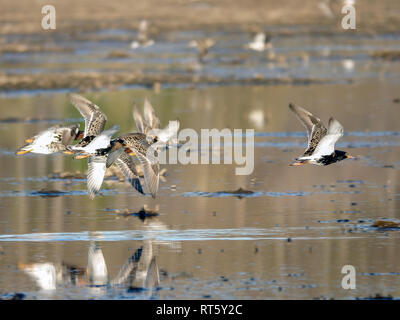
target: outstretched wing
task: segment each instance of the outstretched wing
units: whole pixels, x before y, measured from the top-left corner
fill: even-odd
[[[133,116],[138,132],[143,133],[145,133],[145,128],[142,116],[141,115],[138,111],[136,105],[137,104],[134,104],[132,112]]]
[[[327,130],[321,120],[306,110],[301,107],[294,104],[290,103],[289,108],[293,111],[304,126],[306,128],[308,136],[308,145],[306,150],[303,156],[308,156],[314,153],[315,149],[321,140],[326,134]]]
[[[138,33],[138,41],[141,43],[143,43],[147,41],[147,28],[148,30],[147,22],[146,20],[142,20],[140,23]]]
[[[87,186],[90,199],[93,199],[100,189],[103,181],[106,170],[106,156],[92,156],[88,158]]]
[[[344,132],[343,126],[335,119],[330,117],[327,134],[323,137],[315,149],[313,156],[318,157],[326,155],[330,155],[334,152],[335,148],[335,144],[343,135],[343,130]]]
[[[77,94],[71,94],[70,97],[71,103],[76,107],[83,117],[85,121],[84,137],[89,136],[96,136],[101,133],[104,129],[107,118],[105,114],[101,111],[99,107],[85,98]]]
[[[155,198],[158,190],[159,180],[159,164],[151,161],[147,158],[142,155],[138,154],[137,155],[137,156],[142,165],[145,183],[148,191],[152,196],[154,198]]]
[[[144,104],[144,116],[145,124],[151,129],[161,128],[160,127],[160,122],[156,114],[154,109],[146,97]]]
[[[144,194],[138,173],[137,173],[135,164],[131,156],[130,156],[124,152],[118,157],[119,158],[115,162],[127,181],[136,189],[139,193]]]
[[[254,37],[254,38],[253,42],[258,43],[264,43],[265,41],[266,35],[263,33],[257,33]]]

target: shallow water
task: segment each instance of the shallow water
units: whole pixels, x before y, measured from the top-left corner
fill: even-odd
[[[185,88],[163,89],[160,94],[140,89],[93,93],[85,95],[101,106],[108,116],[108,126],[119,124],[123,133],[135,128],[130,116],[132,100],[141,105],[145,97],[149,97],[165,125],[169,119],[179,118],[183,128],[255,128],[255,170],[250,176],[235,176],[235,165],[167,165],[166,182],[162,182],[156,200],[141,196],[129,186],[110,178],[103,185],[102,195],[91,201],[87,196],[85,179],[62,179],[50,175],[56,172],[86,170],[86,163],[61,155],[45,156],[32,154],[16,157],[14,152],[26,138],[58,121],[72,123],[80,120],[79,114],[68,101],[66,93],[5,96],[1,99],[2,112],[0,158],[0,294],[23,292],[30,298],[50,299],[88,298],[111,299],[161,298],[242,298],[271,299],[350,298],[374,296],[378,294],[400,297],[399,259],[395,249],[400,243],[400,232],[395,229],[380,231],[370,226],[378,219],[400,219],[400,188],[398,176],[400,161],[399,104],[393,102],[398,93],[398,85],[385,81],[310,86],[265,86]],[[289,167],[290,161],[304,150],[306,137],[302,126],[287,107],[289,101],[303,105],[326,122],[332,114],[342,123],[347,132],[337,146],[357,156],[357,160],[348,160],[323,168],[313,166]],[[109,276],[99,284],[93,285],[87,272],[88,250],[95,243],[102,252]],[[119,271],[140,247],[142,263],[137,263],[136,283],[121,278]],[[351,264],[357,270],[357,290],[341,289],[341,267]],[[150,263],[155,260],[160,283],[138,281],[149,273]],[[141,219],[137,213],[145,204],[152,209],[159,205],[159,216]],[[57,275],[55,280],[39,280],[32,270],[42,270],[40,274]],[[233,193],[240,187],[254,192],[249,194]]]
[[[274,80],[322,81],[332,83],[358,80],[385,79],[397,82],[400,69],[400,63],[398,58],[391,61],[373,58],[373,54],[385,51],[397,52],[400,48],[400,36],[396,34],[359,35],[355,34],[319,34],[325,30],[316,28],[300,29],[295,34],[292,28],[272,27],[265,31],[274,33],[272,40],[274,48],[270,51],[256,53],[244,48],[252,40],[248,33],[233,30],[229,32],[183,31],[164,32],[154,36],[155,44],[151,46],[132,50],[129,45],[137,36],[136,32],[126,29],[87,31],[75,35],[61,33],[52,35],[35,34],[31,35],[10,35],[4,38],[5,42],[22,44],[27,46],[42,43],[42,50],[35,52],[4,52],[0,57],[1,72],[8,75],[70,74],[94,73],[105,77],[113,73],[137,73],[137,77],[163,75],[162,85],[168,87],[176,76],[185,76],[195,82],[200,81],[204,75],[209,79],[218,79],[218,83],[232,83],[242,81],[251,81],[255,79]],[[196,49],[188,47],[189,40],[203,39],[209,37],[217,42],[209,51],[204,64],[198,65]],[[18,92],[25,92],[22,87],[12,88]],[[111,87],[125,87],[120,82]],[[57,85],[53,84],[54,88],[60,89]]]
[[[141,196],[128,185],[112,177],[104,181],[101,196],[89,200],[85,176],[59,177],[62,172],[86,172],[87,163],[67,156],[26,154],[17,158],[15,151],[27,138],[56,123],[83,123],[79,113],[69,102],[67,94],[75,86],[35,89],[18,86],[11,91],[0,92],[0,298],[22,291],[28,299],[135,299],[162,298],[263,299],[362,298],[379,295],[400,298],[400,260],[395,251],[400,244],[399,228],[379,230],[371,226],[376,220],[400,221],[400,194],[399,59],[391,61],[372,58],[371,53],[382,50],[399,51],[400,36],[396,34],[359,35],[355,33],[322,35],[324,30],[308,30],[272,26],[275,60],[265,53],[250,52],[242,47],[251,39],[243,32],[171,31],[155,35],[156,45],[132,51],[128,46],[137,34],[129,30],[102,30],[70,34],[54,33],[24,35],[14,34],[1,36],[6,43],[35,44],[66,50],[59,52],[1,53],[0,58],[1,75],[39,75],[44,78],[51,73],[76,73],[95,72],[106,76],[114,72],[139,72],[144,75],[167,75],[159,94],[140,85],[121,84],[83,95],[102,107],[108,118],[107,128],[118,123],[122,134],[135,129],[131,113],[133,100],[141,107],[146,96],[151,100],[163,125],[173,119],[180,119],[181,128],[255,129],[254,172],[248,176],[235,176],[235,165],[167,165],[166,181],[161,182],[157,199]],[[288,107],[290,101],[302,105],[327,123],[330,116],[337,118],[345,128],[345,134],[336,146],[357,157],[322,168],[314,166],[288,167],[292,159],[303,153],[306,143],[306,132]],[[189,40],[211,37],[217,40],[200,69],[196,64],[196,52],[187,46]],[[237,80],[266,79],[305,79],[297,85],[233,85]],[[96,263],[101,266],[103,256],[108,275],[94,280],[89,270],[88,252],[94,248],[97,255]],[[356,267],[356,290],[342,290],[342,268],[345,264]],[[176,83],[167,80],[182,74],[195,78],[202,75],[219,78],[221,86],[205,82]],[[144,216],[141,210],[145,205],[159,213],[155,217]],[[306,85],[308,80],[319,80],[325,84]],[[113,52],[122,53],[123,58],[109,58]],[[234,192],[240,188],[253,191],[249,193]],[[125,271],[131,267],[131,278]]]

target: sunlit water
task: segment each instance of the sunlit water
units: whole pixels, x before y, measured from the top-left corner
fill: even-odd
[[[396,254],[400,241],[398,229],[379,230],[370,226],[377,220],[398,221],[400,217],[400,186],[399,182],[400,146],[398,72],[399,62],[379,62],[369,59],[368,52],[382,47],[386,37],[340,37],[333,42],[301,36],[297,38],[278,37],[274,41],[277,53],[287,55],[287,66],[267,65],[265,55],[248,53],[240,46],[248,40],[244,34],[237,36],[219,33],[220,46],[210,53],[202,72],[223,77],[250,78],[259,73],[266,77],[304,77],[339,80],[325,85],[227,86],[164,86],[159,94],[136,87],[127,87],[118,91],[105,90],[84,95],[104,109],[108,119],[107,127],[119,123],[122,133],[135,130],[131,110],[133,100],[141,107],[146,96],[151,100],[164,126],[170,120],[179,118],[182,128],[231,128],[255,128],[254,172],[248,176],[235,176],[236,165],[166,165],[167,174],[156,199],[139,195],[128,185],[111,178],[104,182],[101,196],[89,200],[85,178],[60,179],[55,172],[85,172],[87,164],[67,156],[29,154],[17,157],[15,151],[27,138],[56,123],[76,123],[82,121],[78,112],[69,102],[65,90],[19,91],[1,94],[0,137],[0,296],[22,291],[28,298],[53,299],[87,298],[110,299],[160,298],[179,299],[193,298],[262,299],[361,298],[377,295],[400,297],[400,257]],[[93,69],[106,71],[108,64],[115,68],[115,60],[105,58],[107,52],[116,48],[129,51],[129,41],[98,41],[110,33],[92,35],[97,41],[67,43],[75,49],[73,54],[39,54],[3,55],[0,59],[4,73],[42,72],[46,69],[69,70],[93,63]],[[288,167],[292,160],[303,153],[306,143],[305,130],[288,108],[288,102],[294,102],[310,110],[326,123],[332,115],[344,125],[345,134],[336,146],[356,156],[356,160],[347,160],[323,168],[314,166]],[[159,40],[155,46],[131,54],[128,59],[117,61],[122,67],[141,66],[148,72],[156,72],[174,64],[168,72],[186,72],[186,64],[195,61],[195,53],[186,47],[193,33],[177,33]],[[104,258],[108,276],[95,284],[87,269],[89,248],[95,244]],[[354,265],[357,273],[357,290],[344,290],[341,286],[343,265]],[[137,257],[134,280],[120,276],[131,257]],[[159,216],[143,218],[138,212],[145,204],[151,209],[158,207]],[[387,48],[399,49],[398,37],[394,37]],[[309,53],[309,60],[301,60],[299,52]],[[240,187],[253,193],[235,194]],[[352,83],[342,83],[342,79],[353,79]],[[243,62],[231,63],[239,57]],[[342,63],[350,58],[354,63]]]

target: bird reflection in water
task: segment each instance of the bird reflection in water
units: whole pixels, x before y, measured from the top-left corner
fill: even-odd
[[[98,236],[92,237],[98,239],[90,241],[88,252],[88,263],[86,268],[74,266],[63,263],[54,263],[50,262],[40,263],[18,264],[18,269],[22,270],[32,278],[42,292],[51,293],[61,287],[86,287],[89,295],[99,297],[108,293],[112,290],[126,289],[129,294],[139,295],[144,298],[152,298],[158,290],[160,282],[159,270],[157,260],[158,245],[173,245],[175,249],[179,244],[156,240],[152,235],[155,231],[169,229],[165,225],[156,218],[147,218],[143,222],[145,228],[142,243],[127,260],[114,278],[110,279],[106,262],[100,245]]]

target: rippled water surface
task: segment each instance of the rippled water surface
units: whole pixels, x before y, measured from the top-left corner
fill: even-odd
[[[380,46],[383,39],[345,38],[337,40],[328,50],[338,53],[327,58],[317,52],[329,44],[305,37],[296,39],[278,38],[275,43],[278,53],[287,54],[289,68],[276,66],[262,69],[263,57],[256,54],[235,67],[224,65],[221,57],[229,58],[232,49],[242,38],[231,39],[224,33],[222,44],[210,57],[202,72],[225,76],[252,77],[255,71],[267,77],[292,76],[353,80],[314,85],[231,86],[164,86],[160,93],[140,88],[127,88],[86,93],[86,97],[101,106],[108,118],[107,126],[119,124],[123,133],[135,129],[131,114],[132,100],[141,106],[145,97],[150,98],[164,126],[170,119],[179,119],[183,128],[231,128],[255,128],[254,172],[248,176],[235,176],[236,165],[166,165],[167,172],[156,199],[139,195],[130,186],[112,177],[103,182],[102,195],[91,201],[87,195],[85,175],[63,178],[60,172],[85,173],[87,163],[61,155],[15,155],[15,150],[24,144],[23,140],[56,123],[83,123],[77,110],[70,104],[65,91],[29,92],[20,91],[0,96],[0,296],[22,291],[29,298],[51,299],[88,298],[112,299],[159,298],[184,299],[188,298],[259,299],[363,298],[376,295],[400,297],[400,259],[397,253],[400,242],[400,231],[395,228],[379,230],[371,225],[377,220],[399,221],[400,217],[400,147],[398,62],[376,62],[367,57],[366,52]],[[304,151],[307,138],[302,126],[288,108],[288,102],[294,102],[310,110],[326,123],[332,115],[344,125],[345,134],[336,146],[356,157],[323,168],[314,166],[288,167],[289,162]],[[187,51],[186,42],[193,34],[177,33],[159,44],[167,54],[165,61],[154,53],[144,63],[154,63],[155,69],[172,63]],[[91,57],[103,45],[109,50],[113,44],[99,41],[96,46],[71,43],[79,48],[82,60],[78,61],[76,53],[56,57],[57,66],[85,63],[86,59],[107,66],[103,56]],[[357,290],[344,290],[341,286],[343,265],[354,265],[357,273]],[[26,66],[22,55],[2,56],[0,60],[8,73],[17,73]],[[102,279],[93,279],[88,261],[89,250],[96,252],[97,264],[105,263],[107,272]],[[27,70],[42,72],[45,57],[39,54],[27,60],[37,63],[37,70],[30,65]],[[310,53],[309,67],[300,63],[293,48]],[[140,64],[140,55],[146,56],[146,51],[130,56],[129,64]],[[147,217],[141,210],[145,205],[158,213]],[[341,61],[350,57],[354,63],[350,71]],[[398,48],[398,39],[394,37],[390,48]],[[167,46],[167,40],[179,44]],[[239,188],[252,192],[238,193]]]

